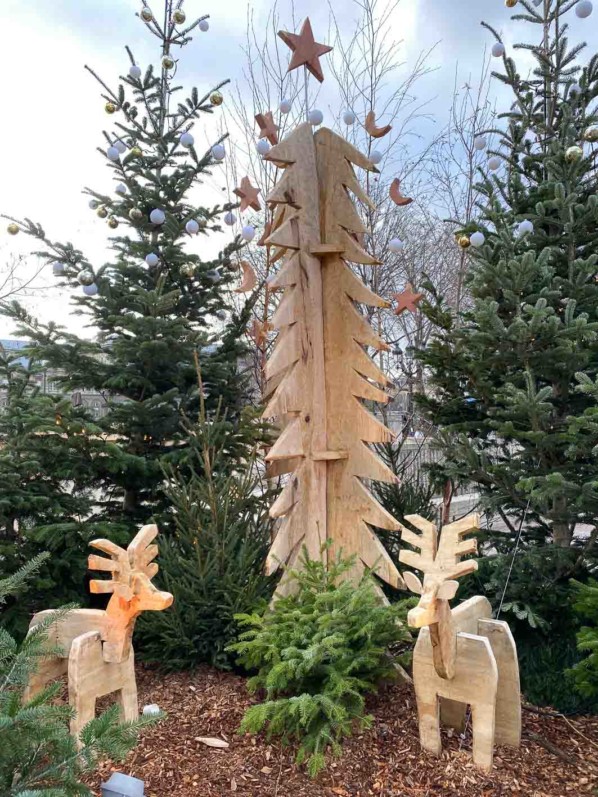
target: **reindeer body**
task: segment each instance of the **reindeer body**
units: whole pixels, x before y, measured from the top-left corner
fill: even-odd
[[[403,539],[422,553],[402,550],[400,560],[419,569],[424,573],[423,585],[412,573],[404,573],[406,582],[411,590],[421,595],[419,605],[409,613],[408,621],[411,626],[421,628],[415,648],[413,660],[413,676],[418,708],[421,745],[427,750],[437,755],[441,753],[440,721],[459,729],[463,729],[467,705],[471,706],[473,733],[473,760],[479,767],[491,769],[494,743],[519,746],[521,730],[519,676],[515,646],[507,623],[491,620],[491,607],[487,599],[479,596],[470,599],[454,609],[450,609],[449,600],[455,595],[458,585],[453,579],[477,569],[475,560],[460,561],[460,557],[478,549],[474,539],[462,539],[465,535],[479,528],[479,517],[475,515],[444,527],[439,543],[435,525],[417,516],[407,516],[407,520],[423,533],[418,536],[408,529],[403,529]]]
[[[89,556],[89,568],[111,572],[111,580],[91,580],[90,591],[97,593],[112,593],[106,610],[84,609],[75,610],[49,628],[49,641],[60,649],[60,654],[43,660],[30,680],[25,698],[30,699],[50,681],[68,672],[69,701],[75,712],[71,725],[73,735],[78,736],[85,724],[94,717],[97,698],[115,692],[124,721],[134,720],[138,715],[138,710],[132,637],[136,619],[143,610],[162,610],[171,605],[173,598],[170,593],[157,591],[150,580],[158,572],[158,565],[152,562],[158,552],[158,546],[149,544],[159,532],[155,525],[143,526],[126,551],[108,540],[94,540],[91,544],[111,557]],[[33,616],[29,630],[53,612],[44,610]]]

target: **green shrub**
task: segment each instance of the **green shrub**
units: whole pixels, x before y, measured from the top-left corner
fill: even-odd
[[[369,726],[372,718],[365,714],[365,695],[375,690],[380,681],[396,674],[388,647],[411,639],[410,633],[398,620],[406,614],[405,604],[381,605],[372,576],[366,574],[357,586],[344,578],[353,565],[353,560],[338,559],[327,571],[321,562],[309,560],[304,550],[301,570],[291,572],[296,584],[295,593],[278,599],[271,610],[237,617],[247,629],[230,649],[238,653],[241,665],[258,671],[248,682],[249,691],[265,690],[265,701],[248,708],[239,731],[255,733],[265,729],[268,737],[280,736],[284,742],[299,741],[297,763],[307,762],[309,774],[314,777],[325,765],[325,754],[329,750],[338,755],[342,738]]]
[[[577,634],[578,650],[587,655],[573,667],[571,671],[577,690],[583,695],[590,698],[598,697],[598,581],[591,579],[586,585],[575,581],[573,583],[577,598],[574,607],[579,614],[586,619],[590,620],[591,625],[584,625]]]

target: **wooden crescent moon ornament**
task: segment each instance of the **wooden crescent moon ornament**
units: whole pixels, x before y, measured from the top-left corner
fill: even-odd
[[[414,200],[401,194],[400,187],[400,178],[395,178],[392,182],[390,187],[389,194],[394,203],[400,207],[408,205]]]
[[[244,293],[252,291],[255,287],[257,283],[257,277],[255,272],[251,265],[245,260],[241,260],[239,265],[242,271],[242,281],[238,288],[234,289],[236,293]]]
[[[390,124],[380,127],[376,126],[375,121],[375,112],[372,110],[367,114],[364,126],[369,135],[374,138],[381,138],[388,134],[392,128]]]

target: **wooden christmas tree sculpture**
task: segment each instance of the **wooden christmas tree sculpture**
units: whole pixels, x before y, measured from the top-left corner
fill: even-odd
[[[342,548],[343,556],[356,555],[355,578],[368,566],[393,587],[403,586],[403,580],[370,526],[393,530],[400,527],[369,492],[362,480],[395,481],[395,477],[368,445],[389,441],[393,434],[364,407],[362,400],[387,402],[387,378],[367,354],[367,346],[379,351],[387,348],[360,313],[357,304],[388,308],[388,303],[370,291],[347,265],[351,262],[377,266],[377,262],[358,244],[357,236],[366,232],[349,192],[366,205],[370,202],[354,174],[353,166],[375,171],[368,159],[340,136],[324,128],[314,134],[311,125],[305,122],[265,156],[285,171],[266,201],[275,209],[268,245],[272,246],[271,262],[282,259],[282,265],[269,289],[285,291],[270,324],[279,334],[266,368],[267,418],[275,418],[283,430],[267,456],[270,476],[289,474],[287,483],[270,511],[273,517],[282,519],[267,561],[267,572],[273,572],[282,564],[297,566],[303,545],[311,558],[334,557]],[[285,590],[284,578],[278,590]],[[327,539],[332,545],[324,550]]]

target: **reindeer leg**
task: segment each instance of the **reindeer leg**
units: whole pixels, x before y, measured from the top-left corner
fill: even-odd
[[[122,663],[122,686],[117,693],[117,702],[120,704],[122,719],[127,722],[136,720],[139,714],[138,700],[134,664],[134,654],[131,647],[130,655],[127,660]]]
[[[442,747],[441,742],[439,700],[437,695],[422,697],[416,691],[416,696],[419,718],[419,723],[420,741],[422,748],[435,755],[440,755]]]
[[[71,733],[77,738],[84,726],[95,717],[95,705],[97,696],[104,693],[99,686],[104,682],[105,664],[102,657],[102,646],[100,632],[92,631],[81,635],[73,640],[69,656],[68,670],[69,701],[75,713],[71,723]]]
[[[494,742],[495,714],[495,703],[471,703],[473,734],[473,760],[476,765],[482,769],[489,771],[492,767]]]

